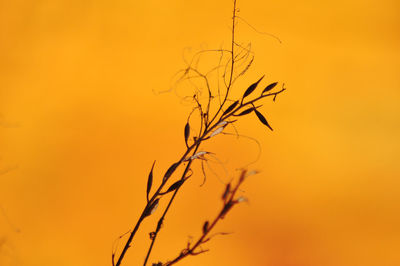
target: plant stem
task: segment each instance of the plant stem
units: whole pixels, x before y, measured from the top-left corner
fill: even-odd
[[[235,36],[235,30],[236,10],[236,4],[237,0],[234,0],[233,7],[232,27],[231,39],[231,52],[230,50],[231,56],[231,61],[230,76],[226,91],[225,96],[217,111],[214,116],[209,123],[210,125],[215,120],[224,105],[225,104],[229,94],[230,89],[232,85],[233,76],[235,60],[234,54]]]
[[[220,220],[223,219],[226,214],[229,210],[229,208],[227,211],[227,207],[230,203],[232,206],[238,202],[234,203],[234,198],[240,186],[244,180],[246,172],[247,171],[242,171],[241,175],[237,184],[236,185],[230,193],[229,199],[225,201],[223,206],[221,210],[213,221],[207,228],[208,229],[204,230],[202,235],[196,242],[193,246],[189,248],[189,247],[182,252],[176,258],[171,261],[166,262],[168,263],[163,264],[163,266],[169,266],[174,264],[178,262],[189,255],[196,255],[204,252],[208,250],[203,250],[199,252],[195,252],[196,249],[202,244],[206,242],[212,238],[210,237],[205,240],[206,237]]]
[[[143,265],[146,266],[147,263],[153,248],[155,242],[159,232],[161,228],[160,224],[158,224],[156,230],[149,248]],[[167,206],[160,219],[158,220],[162,223],[163,222],[165,217],[169,210],[171,205],[175,198],[175,197],[179,190],[182,186],[179,187],[179,188],[175,190]],[[183,179],[185,178],[188,171],[192,162],[192,160],[190,160],[185,169],[182,175],[181,179]],[[200,146],[201,142],[198,142],[194,151],[193,154],[195,154]]]
[[[127,250],[130,248],[134,237],[141,224],[146,217],[145,213],[150,204],[154,201],[159,194],[162,189],[165,185],[168,180],[163,180],[157,190],[146,205],[142,212],[142,213],[136,224],[127,241],[121,253],[115,266],[120,266],[123,259]],[[179,161],[181,163],[186,157],[194,147],[198,147],[199,144],[200,146],[200,142],[201,138],[199,140],[187,148],[186,152],[183,155]]]

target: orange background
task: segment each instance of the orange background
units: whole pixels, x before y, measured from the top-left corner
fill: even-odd
[[[0,205],[0,265],[75,265],[111,265],[111,249],[114,239],[131,228],[145,202],[146,178],[152,162],[156,159],[155,177],[158,182],[168,166],[179,158],[184,150],[183,129],[190,107],[181,103],[174,93],[158,94],[153,92],[167,89],[175,72],[184,66],[182,56],[185,47],[190,47],[192,53],[201,49],[228,46],[230,38],[231,1],[89,1],[73,0],[43,1],[0,1]],[[268,101],[262,110],[276,131],[270,132],[251,116],[237,126],[240,133],[256,137],[263,147],[261,159],[250,168],[263,171],[248,179],[243,188],[250,202],[237,207],[216,229],[235,233],[216,238],[207,245],[211,252],[184,260],[180,265],[345,266],[400,265],[399,165],[400,107],[400,3],[396,0],[308,1],[239,1],[240,15],[259,30],[279,36],[283,44],[268,36],[257,33],[240,21],[236,35],[241,43],[251,41],[256,57],[253,67],[239,83],[245,87],[266,73],[263,85],[275,81],[285,82],[288,89],[275,103]],[[185,186],[168,216],[151,260],[166,260],[178,254],[190,236],[198,237],[204,220],[212,218],[219,209],[223,184],[210,172],[206,185],[200,188],[202,177],[198,173]],[[224,183],[236,175],[233,166],[245,165],[256,157],[258,147],[251,141],[219,136],[207,147],[227,163],[228,175],[220,177]],[[157,212],[147,220],[139,233],[135,247],[129,250],[124,265],[141,265],[149,241],[148,235],[161,212]],[[210,164],[220,173],[224,172],[215,160]]]

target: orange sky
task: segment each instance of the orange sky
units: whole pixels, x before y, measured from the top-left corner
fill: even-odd
[[[110,265],[111,247],[114,239],[131,228],[145,202],[146,177],[153,160],[157,160],[155,180],[184,152],[183,129],[191,107],[181,103],[174,93],[164,94],[153,93],[168,89],[175,72],[184,66],[182,56],[207,48],[229,47],[232,1],[93,1],[63,0],[43,1],[16,0],[0,2],[0,206],[0,265],[45,266]],[[251,167],[262,172],[248,179],[243,188],[250,202],[233,210],[217,229],[235,233],[217,238],[208,245],[211,252],[186,259],[181,265],[346,266],[400,265],[399,191],[400,121],[400,3],[395,0],[309,1],[238,1],[241,16],[259,31],[277,35],[283,44],[267,35],[259,34],[239,20],[236,37],[242,44],[251,41],[256,57],[252,67],[235,88],[238,96],[244,88],[264,74],[263,86],[274,81],[284,82],[288,90],[274,103],[267,101],[262,109],[275,131],[270,132],[251,116],[237,126],[240,133],[254,137],[262,144],[261,158]],[[151,259],[164,261],[178,254],[190,236],[198,236],[204,221],[213,217],[220,208],[219,201],[224,185],[210,172],[206,185],[199,188],[203,177],[195,175],[181,192],[167,219]],[[253,160],[257,157],[257,145],[250,141],[220,136],[206,146],[226,165],[228,174],[220,177],[223,183],[235,176],[235,169]],[[129,251],[124,265],[141,265],[149,241],[148,234],[160,213],[145,221],[137,239],[137,246]],[[225,173],[215,160],[210,165],[219,173]]]

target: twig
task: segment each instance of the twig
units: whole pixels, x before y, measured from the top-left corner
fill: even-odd
[[[188,242],[187,248],[183,249],[177,257],[172,260],[161,265],[164,266],[169,266],[174,264],[180,261],[189,255],[193,256],[198,255],[207,251],[202,249],[198,252],[197,249],[201,248],[201,245],[209,241],[215,235],[207,237],[219,221],[223,219],[226,215],[236,204],[241,202],[246,199],[242,197],[234,199],[239,188],[245,179],[246,174],[246,170],[243,170],[238,181],[236,185],[232,189],[232,183],[228,183],[222,196],[223,206],[218,214],[210,224],[207,220],[203,225],[202,234],[196,242],[192,246]]]
[[[166,216],[175,199],[178,192],[192,174],[191,165],[195,159],[204,159],[202,156],[210,152],[198,151],[202,143],[223,132],[226,126],[236,122],[233,117],[239,118],[254,112],[261,123],[272,129],[267,120],[258,110],[261,106],[258,102],[267,97],[273,97],[274,102],[278,94],[283,92],[285,88],[275,92],[270,92],[278,83],[273,83],[267,86],[258,97],[248,100],[262,79],[250,85],[240,99],[230,99],[229,94],[236,79],[244,74],[253,62],[254,56],[252,56],[250,61],[234,78],[236,63],[240,61],[244,64],[251,53],[250,49],[237,44],[235,40],[236,6],[236,0],[233,1],[233,8],[231,50],[217,49],[204,50],[195,54],[186,68],[176,74],[182,73],[176,84],[184,80],[191,82],[195,78],[199,77],[204,80],[208,94],[204,99],[200,98],[197,92],[192,98],[196,106],[188,116],[184,130],[186,150],[179,159],[169,167],[155,191],[151,194],[153,183],[153,163],[148,179],[146,194],[146,204],[142,211],[125,244],[115,264],[116,251],[112,251],[112,265],[120,266],[128,250],[133,244],[133,240],[143,221],[149,216],[153,214],[159,203],[168,194],[172,194],[153,232],[150,233],[151,242],[144,261],[144,266],[147,264]],[[228,188],[224,194],[224,207],[216,218],[211,224],[206,226],[203,235],[193,247],[187,249],[188,253],[184,256],[201,254],[207,250],[195,251],[201,244],[206,242],[211,238],[205,239],[209,232],[215,225],[240,199],[234,200],[233,198],[238,188],[244,179],[245,172],[243,171],[238,183],[233,189]],[[222,65],[223,58],[226,53],[230,54],[229,61],[225,65],[225,71],[222,76],[227,89],[221,94],[218,78],[218,94],[219,104],[216,111],[212,112],[211,103],[215,97],[208,75],[214,71],[218,73]],[[206,52],[221,53],[218,65],[206,73],[198,69],[198,62],[201,54]],[[200,120],[200,130],[196,133],[190,132],[190,117],[195,110],[199,110]],[[182,174],[168,189],[164,189],[173,177],[177,169],[184,164],[186,165]],[[225,77],[229,72],[229,80],[227,84]],[[195,83],[190,84],[198,89]],[[234,52],[237,45],[238,53]]]

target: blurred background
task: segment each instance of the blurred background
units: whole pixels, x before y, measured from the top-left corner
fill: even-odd
[[[167,167],[178,159],[184,151],[183,128],[191,107],[183,103],[173,92],[161,94],[156,92],[169,89],[174,73],[185,66],[183,56],[208,48],[229,47],[232,10],[232,1],[143,1],[13,0],[0,3],[0,265],[45,266],[111,265],[111,251],[114,240],[132,227],[145,203],[145,187],[150,166],[156,159],[155,182],[159,182]],[[238,1],[239,15],[258,30],[279,36],[283,44],[268,35],[258,33],[240,20],[237,29],[238,43],[251,42],[255,57],[253,66],[234,88],[238,94],[265,73],[262,87],[274,81],[284,82],[288,90],[274,102],[266,101],[262,109],[275,131],[269,131],[252,116],[239,123],[238,132],[257,138],[262,147],[260,160],[248,167],[262,172],[246,180],[242,192],[250,201],[235,208],[216,230],[234,234],[217,237],[206,246],[210,252],[184,260],[181,265],[342,266],[400,265],[400,192],[400,140],[400,2],[396,0],[306,1]],[[198,173],[184,186],[166,220],[150,261],[165,261],[179,254],[190,238],[199,236],[203,222],[215,216],[220,207],[220,196],[224,189],[223,184],[236,176],[235,168],[256,160],[258,149],[254,141],[219,135],[206,146],[225,164],[226,172],[216,158],[211,158],[206,185],[199,187],[203,177]],[[157,212],[143,224],[133,248],[128,251],[124,265],[141,265],[149,242],[148,232],[152,231],[161,212]]]

